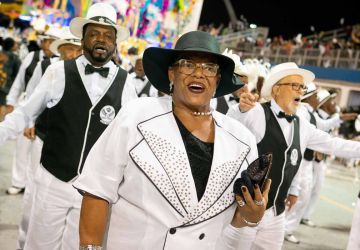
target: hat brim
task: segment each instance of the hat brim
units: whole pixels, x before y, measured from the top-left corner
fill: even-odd
[[[337,95],[337,93],[333,93],[331,94],[323,99],[324,100],[320,101],[316,108],[317,109],[318,109],[324,105],[328,100],[336,97]]]
[[[281,71],[275,73],[269,76],[268,77],[265,81],[263,85],[263,87],[261,91],[261,96],[265,98],[271,97],[272,87],[281,79],[290,75],[299,75],[303,77],[305,85],[306,84],[311,82],[315,79],[315,75],[311,71],[304,69],[298,68],[296,69],[285,69]]]
[[[129,30],[123,27],[117,25],[113,25],[101,22],[99,22],[80,17],[75,17],[77,18],[72,19],[70,23],[70,31],[73,35],[82,39],[83,29],[83,27],[87,24],[95,24],[107,26],[110,26],[116,29],[116,33],[117,37],[116,38],[116,42],[118,43],[127,39],[130,35]]]
[[[52,39],[56,39],[58,38],[54,36],[44,35],[37,35],[37,38],[41,39],[39,40]]]
[[[71,42],[66,40],[60,39],[54,41],[50,44],[49,49],[52,53],[58,56],[59,56],[59,54],[58,50],[59,46],[66,44],[71,44],[79,46],[81,46],[81,43],[79,42]]]
[[[170,94],[170,81],[168,77],[168,69],[176,59],[178,55],[182,53],[191,52],[202,53],[215,56],[217,59],[221,72],[220,70],[221,77],[218,86],[216,90],[215,97],[223,96],[231,93],[237,90],[243,86],[242,82],[234,76],[234,63],[232,59],[217,53],[213,53],[203,48],[194,48],[182,50],[159,48],[155,47],[151,47],[146,49],[143,56],[143,65],[145,73],[149,80],[156,89],[167,94]]]
[[[304,95],[299,99],[304,100],[312,96],[318,92],[318,89],[316,89]]]

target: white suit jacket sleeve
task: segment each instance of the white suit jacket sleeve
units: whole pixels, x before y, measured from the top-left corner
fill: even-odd
[[[316,121],[318,130],[319,129],[326,132],[330,131],[332,129],[340,127],[342,121],[340,118],[339,114],[336,114],[332,117],[328,119],[324,119],[320,117],[317,113],[314,113],[314,114]]]
[[[4,121],[0,123],[0,145],[4,143],[7,139],[14,138],[23,132],[24,128],[28,127],[41,113],[45,109],[47,105],[52,99],[54,95],[53,79],[55,74],[57,74],[52,71],[46,71],[46,72],[34,92],[27,101],[17,108],[11,113],[6,116]]]
[[[244,125],[255,135],[256,141],[258,143],[262,140],[265,134],[266,127],[265,114],[264,110],[261,105],[260,103],[256,103],[255,107],[246,112],[241,112],[239,108],[239,104],[236,104],[230,107],[227,113],[227,115],[239,121]]]
[[[125,83],[123,90],[121,104],[123,106],[128,102],[134,99],[136,99],[138,98],[135,87],[132,81],[131,80],[131,76],[130,78],[128,74]]]
[[[303,128],[307,131],[305,141],[306,139],[306,147],[319,152],[340,157],[349,158],[360,158],[360,142],[342,139],[337,137],[334,137],[325,132],[321,130],[316,128],[308,122],[304,121],[303,124]]]
[[[118,191],[120,183],[122,182],[125,168],[129,159],[129,150],[127,144],[129,136],[129,132],[126,119],[131,114],[126,112],[126,107],[122,109],[110,125],[105,130],[90,151],[84,165],[83,170],[78,179],[74,182],[73,186],[79,190],[86,192],[106,200],[111,204],[116,203],[119,198]]]

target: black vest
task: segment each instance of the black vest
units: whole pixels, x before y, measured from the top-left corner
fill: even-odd
[[[285,200],[287,196],[289,188],[294,177],[298,170],[302,157],[300,147],[299,121],[297,116],[293,121],[293,132],[292,145],[288,147],[280,126],[270,107],[270,102],[261,104],[264,109],[266,121],[266,129],[264,137],[257,145],[259,155],[269,153],[273,153],[273,160],[272,167],[269,174],[269,178],[272,180],[267,207],[268,208],[275,206],[275,211],[276,215],[280,215],[285,209]]]
[[[229,108],[229,107],[224,96],[222,96],[217,98],[217,104],[216,111],[217,111],[223,114],[226,114]]]
[[[42,165],[52,174],[60,180],[67,182],[73,179],[81,170],[87,155],[93,145],[120,109],[121,107],[121,98],[123,89],[127,75],[126,71],[118,67],[118,72],[113,82],[110,87],[101,99],[93,106],[81,79],[75,60],[64,61],[65,75],[65,86],[64,93],[58,104],[49,109],[48,118],[48,127],[42,151],[41,160]]]
[[[304,159],[308,161],[312,161],[314,158],[314,151],[310,149],[307,148],[304,153]],[[316,126],[316,119],[313,113],[309,111],[308,111],[310,115],[310,123]]]
[[[44,59],[41,63],[41,67],[42,73],[41,73],[43,76],[47,68],[51,63],[51,61],[48,57],[47,59]]]
[[[35,132],[38,137],[44,142],[45,136],[47,133],[48,112],[48,109],[45,109],[38,117],[35,122]],[[48,67],[51,63],[51,60],[49,59],[43,59],[45,60],[41,61],[41,73],[43,76],[45,72]]]
[[[149,80],[146,80],[147,82],[143,89],[142,89],[138,95],[138,97],[146,96],[150,96],[150,92],[151,84]]]
[[[36,67],[38,62],[41,61],[40,58],[40,51],[35,51],[31,62],[27,68],[26,67],[24,79],[25,81],[25,90],[27,86],[27,85],[31,78]]]

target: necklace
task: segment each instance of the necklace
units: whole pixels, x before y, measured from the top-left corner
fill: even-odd
[[[211,108],[211,110],[206,112],[202,112],[192,111],[191,114],[195,116],[210,116],[212,114],[213,110]]]
[[[211,109],[210,107],[210,111],[205,112],[195,111],[190,111],[190,115],[191,114],[194,116],[208,116],[212,115],[213,111],[212,107]],[[177,107],[181,109],[187,110],[183,108],[184,107],[176,106]],[[174,109],[175,105],[173,102],[173,107]]]

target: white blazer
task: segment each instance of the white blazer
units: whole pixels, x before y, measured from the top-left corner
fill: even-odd
[[[247,167],[257,156],[257,149],[254,136],[240,123],[228,117],[217,112],[213,113],[215,124],[215,137],[214,150],[211,170],[205,192],[199,202],[197,198],[197,194],[189,162],[183,141],[172,111],[172,102],[167,98],[142,98],[133,101],[124,106],[115,119],[104,132],[90,152],[81,175],[74,184],[76,188],[106,199],[113,204],[108,234],[107,249],[147,249],[151,250],[164,249],[174,250],[195,249],[231,249],[236,242],[233,238],[225,233],[233,216],[236,206],[234,202],[233,183]]]

